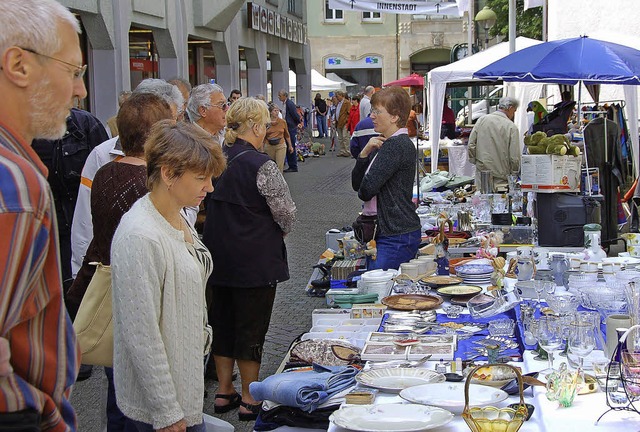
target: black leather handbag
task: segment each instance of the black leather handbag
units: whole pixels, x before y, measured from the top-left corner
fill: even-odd
[[[354,236],[360,243],[365,244],[374,239],[376,235],[377,231],[378,222],[377,215],[366,215],[360,214],[352,225],[354,232]]]

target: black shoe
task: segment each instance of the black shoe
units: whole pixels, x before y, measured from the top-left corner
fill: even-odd
[[[80,382],[86,380],[90,378],[92,374],[92,365],[81,364],[79,372],[77,377],[76,382]]]
[[[298,169],[294,169],[288,168],[283,171],[283,172],[287,173],[292,172],[298,172]]]
[[[255,405],[248,404],[242,401],[241,401],[239,405],[250,411],[247,413],[238,412],[238,417],[240,421],[254,421],[256,420],[261,409],[262,403],[259,403]]]

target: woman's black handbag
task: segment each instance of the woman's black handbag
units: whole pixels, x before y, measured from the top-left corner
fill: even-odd
[[[365,244],[374,239],[376,235],[377,231],[378,222],[377,215],[366,215],[360,214],[352,225],[354,232],[354,236],[360,243]]]
[[[281,140],[281,138],[268,138],[267,140],[269,144],[273,145],[277,145],[280,144]]]

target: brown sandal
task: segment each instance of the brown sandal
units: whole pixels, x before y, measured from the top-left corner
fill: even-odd
[[[238,417],[240,421],[254,421],[256,420],[261,409],[262,404],[261,402],[254,405],[243,402],[245,401],[240,401],[239,405],[250,411],[250,412],[246,413],[238,412]]]
[[[214,413],[218,414],[222,414],[230,411],[240,406],[241,402],[241,395],[237,392],[233,394],[216,394],[215,397],[216,398],[224,399],[229,401],[229,403],[224,405],[214,405]]]

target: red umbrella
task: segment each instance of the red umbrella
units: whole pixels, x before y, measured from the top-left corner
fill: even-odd
[[[414,73],[406,77],[384,84],[385,87],[389,86],[393,86],[414,87],[412,86],[420,87],[424,87],[424,77],[418,74]]]

